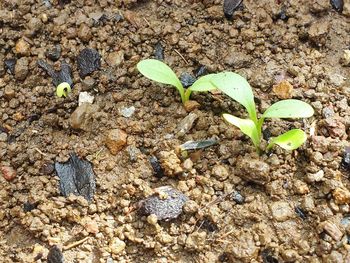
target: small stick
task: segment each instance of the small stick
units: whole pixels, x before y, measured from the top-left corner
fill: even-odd
[[[63,250],[68,250],[77,246],[83,243],[90,238],[88,237],[90,236],[88,236],[84,238],[69,245],[63,247]]]
[[[186,64],[190,64],[189,63],[182,55],[178,50],[174,49],[175,52],[183,59]]]
[[[144,17],[143,16],[143,19],[147,24],[151,29],[151,26],[148,20]]]
[[[48,155],[44,153],[40,150],[38,148],[34,148],[34,150],[35,150],[39,153],[44,156],[48,156]]]

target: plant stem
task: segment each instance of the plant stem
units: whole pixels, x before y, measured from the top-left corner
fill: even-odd
[[[190,89],[186,89],[184,94],[184,98],[182,102],[184,103],[188,101],[190,97],[191,93],[191,90]]]

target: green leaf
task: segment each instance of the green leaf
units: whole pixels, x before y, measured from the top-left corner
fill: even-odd
[[[189,89],[192,91],[200,91],[200,92],[213,90],[217,89],[213,84],[211,81],[212,79],[216,74],[209,74],[204,76],[203,76],[199,78],[199,79],[195,81]]]
[[[223,118],[228,122],[233,125],[237,127],[246,135],[250,137],[255,147],[258,149],[260,144],[260,140],[257,129],[255,124],[252,120],[248,119],[242,119],[229,114],[223,114]]]
[[[171,68],[164,63],[158,60],[154,59],[147,59],[141,61],[137,64],[137,68],[141,74],[150,79],[160,83],[167,84],[174,86],[177,88],[181,96],[183,103],[184,101],[184,89],[180,81],[176,75]]]
[[[61,83],[57,86],[56,91],[56,95],[59,97],[67,97],[67,95],[71,92],[71,88],[69,84],[70,83],[64,82],[62,83]]]
[[[279,101],[270,106],[264,113],[262,117],[263,118],[306,118],[310,117],[314,114],[314,110],[313,109],[310,105],[302,101],[294,99],[289,99],[285,100]]]
[[[292,150],[296,149],[302,145],[306,140],[307,136],[304,131],[303,131],[299,129],[293,129],[291,130],[278,136],[279,137],[272,138],[267,148],[267,150],[271,149],[275,143],[276,144],[278,145],[282,148],[288,150]]]
[[[235,73],[231,72],[223,72],[217,74],[213,77],[211,81],[217,88],[230,97],[244,106],[248,112],[250,118],[257,124],[256,110],[255,107],[254,96],[251,88],[249,84],[245,78]]]

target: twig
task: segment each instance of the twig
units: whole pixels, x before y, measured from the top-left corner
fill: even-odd
[[[34,148],[34,150],[35,150],[39,153],[44,156],[48,156],[48,155],[44,153],[40,150],[38,148]]]
[[[148,20],[144,17],[143,16],[143,19],[147,24],[151,29],[151,26]]]
[[[70,244],[70,245],[65,246],[64,245],[63,250],[68,250],[77,246],[83,243],[90,238],[89,237],[89,236],[86,237],[80,240]]]
[[[174,49],[175,52],[183,59],[186,64],[190,64],[189,63],[182,55],[178,50]]]

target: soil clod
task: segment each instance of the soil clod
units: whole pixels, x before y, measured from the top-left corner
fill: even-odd
[[[181,191],[176,190],[169,186],[164,186],[156,189],[155,190],[156,193],[142,201],[141,202],[141,206],[140,210],[141,214],[147,215],[147,216],[152,214],[156,215],[158,220],[164,220],[166,221],[177,218],[182,212],[182,208],[184,204],[188,201],[188,197],[180,192]]]
[[[77,58],[77,63],[80,77],[83,78],[86,76],[99,69],[101,65],[101,60],[100,62],[101,57],[99,53],[94,49],[88,48],[84,48],[79,54]]]
[[[95,176],[92,167],[91,163],[85,160],[81,160],[75,153],[72,153],[69,160],[65,163],[55,162],[55,169],[60,179],[60,188],[61,194],[66,197],[71,194],[84,196],[83,197],[90,201],[92,200],[96,189]]]

